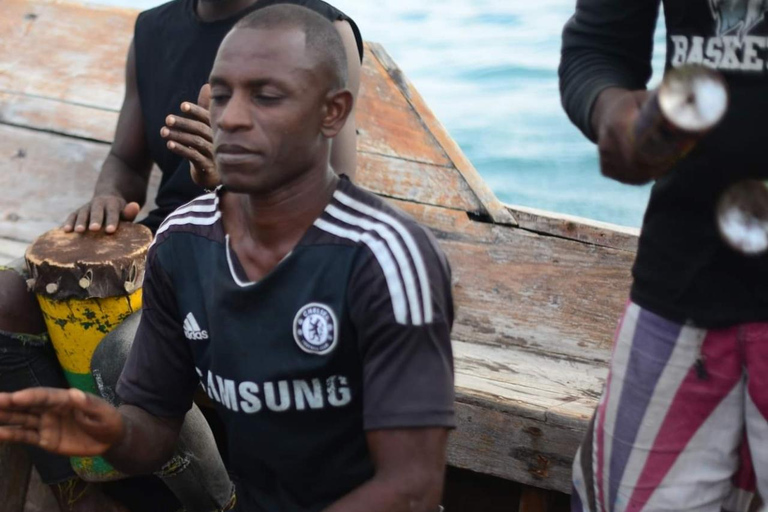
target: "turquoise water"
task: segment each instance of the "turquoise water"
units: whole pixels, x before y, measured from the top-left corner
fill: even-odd
[[[442,122],[501,200],[509,203],[566,213],[629,226],[640,226],[650,187],[633,187],[619,184],[602,177],[597,166],[596,150],[568,120],[560,105],[557,78],[561,30],[574,8],[575,0],[407,0],[330,0],[333,4],[356,19],[366,39],[382,43],[416,86]],[[146,9],[164,2],[148,0],[108,0],[98,2]],[[655,69],[662,69],[663,34],[657,33]]]

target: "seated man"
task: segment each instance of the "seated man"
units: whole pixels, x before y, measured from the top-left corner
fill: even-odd
[[[160,227],[147,259],[143,317],[117,391],[124,402],[118,409],[82,391],[35,388],[0,397],[0,441],[24,442],[65,455],[103,455],[120,470],[136,474],[154,471],[168,459],[195,391],[201,385],[215,403],[228,431],[230,461],[238,492],[237,511],[437,511],[441,494],[448,429],[454,427],[452,358],[450,336],[453,314],[449,265],[430,233],[400,212],[334,174],[329,165],[331,139],[340,132],[354,102],[346,87],[346,58],[341,38],[326,19],[302,7],[279,5],[256,11],[239,22],[221,45],[211,76],[214,158],[224,186],[174,213]]]
[[[104,229],[110,234],[118,228],[118,218],[133,220],[146,197],[149,175],[154,162],[164,174],[156,201],[158,207],[142,222],[154,231],[169,213],[205,191],[191,181],[188,159],[193,163],[193,171],[205,171],[199,180],[208,184],[215,181],[215,168],[211,160],[211,137],[207,111],[193,103],[202,85],[207,81],[217,49],[224,36],[238,20],[250,12],[277,3],[295,3],[307,6],[332,21],[343,40],[349,63],[350,89],[357,94],[362,56],[362,39],[356,26],[350,18],[321,0],[227,0],[209,1],[175,0],[139,15],[126,64],[126,92],[111,150],[102,168],[92,200],[68,218],[63,228],[79,232]],[[41,314],[34,298],[27,290],[23,275],[23,262],[17,262],[12,270],[0,268],[0,390],[12,391],[35,385],[66,387],[47,336]],[[33,451],[33,461],[44,481],[52,486],[63,511],[107,511],[104,499],[94,487],[78,481],[67,459]],[[353,176],[356,152],[354,119],[350,119],[333,143],[331,159],[334,170]],[[132,339],[135,321],[123,325],[121,336]],[[167,115],[178,110],[181,104],[182,115]]]

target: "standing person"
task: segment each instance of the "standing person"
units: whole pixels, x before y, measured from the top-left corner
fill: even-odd
[[[763,123],[768,115],[768,21],[764,18],[768,7],[763,0],[664,0],[668,67],[701,64],[722,71],[730,90],[731,105],[722,123],[671,169],[642,166],[632,147],[631,129],[649,93],[644,90],[651,75],[651,54],[660,0],[578,0],[575,14],[564,28],[560,75],[563,104],[572,121],[598,145],[602,174],[626,184],[655,182],[643,223],[633,274],[631,299],[617,332],[609,376],[600,404],[574,465],[574,510],[742,510],[748,503],[749,457],[751,453],[760,493],[768,496],[768,371],[768,256],[748,257],[728,247],[719,236],[716,221],[716,201],[729,185],[749,178],[768,179],[768,157]],[[747,466],[737,474],[739,459]]]
[[[231,466],[238,487],[237,511],[430,512],[438,510],[445,464],[447,433],[453,426],[453,374],[450,335],[453,313],[448,263],[430,233],[402,213],[335,174],[330,167],[330,141],[341,131],[354,103],[347,85],[346,57],[341,39],[328,20],[300,6],[280,5],[258,10],[240,21],[222,43],[210,77],[214,158],[224,186],[172,214],[160,227],[147,259],[144,314],[117,391],[125,403],[118,409],[81,391],[38,388],[0,396],[0,421],[14,426],[0,428],[0,440],[21,441],[64,454],[103,454],[118,468],[131,474],[155,470],[168,457],[195,392],[202,385],[227,425]]]
[[[126,63],[126,91],[112,147],[97,182],[92,200],[66,219],[64,229],[70,231],[102,230],[112,234],[117,228],[119,219],[133,221],[146,197],[149,175],[153,163],[159,166],[163,176],[156,200],[158,206],[142,223],[154,231],[169,213],[205,191],[190,179],[189,160],[201,183],[216,182],[211,152],[211,140],[207,109],[194,104],[209,75],[218,46],[231,27],[245,15],[264,7],[283,2],[307,6],[333,22],[343,41],[349,64],[349,88],[356,96],[359,85],[362,39],[354,21],[322,0],[175,0],[139,15]],[[35,299],[27,290],[22,262],[16,262],[9,268],[0,268],[0,390],[11,391],[34,385],[66,387]],[[66,459],[32,449],[32,460],[44,482],[51,486],[62,511],[108,511],[107,499],[96,486],[79,481]],[[356,152],[354,118],[350,120],[334,141],[331,157],[334,169],[354,177]],[[137,318],[121,328],[123,338],[132,339]]]

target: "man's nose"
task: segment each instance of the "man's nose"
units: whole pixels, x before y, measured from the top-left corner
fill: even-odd
[[[226,131],[237,131],[251,128],[254,125],[250,115],[250,104],[248,95],[235,93],[231,98],[222,112],[218,122],[219,127]]]

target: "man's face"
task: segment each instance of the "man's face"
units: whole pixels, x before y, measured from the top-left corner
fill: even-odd
[[[241,28],[234,31],[225,38],[218,52],[211,75],[211,123],[213,131],[215,160],[224,185],[233,192],[248,193],[261,193],[270,192],[291,181],[316,164],[327,142],[321,132],[328,81],[305,51],[305,34],[299,29],[279,30]]]

